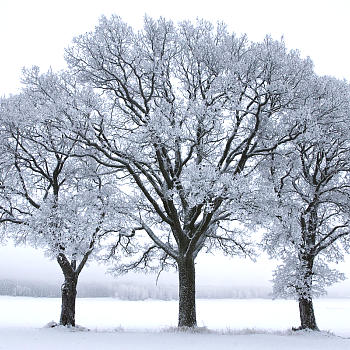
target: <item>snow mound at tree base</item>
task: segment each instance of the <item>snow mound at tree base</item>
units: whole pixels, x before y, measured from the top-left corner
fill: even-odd
[[[69,326],[65,326],[61,325],[54,321],[50,321],[50,322],[46,324],[43,328],[53,328],[57,329],[66,330],[73,332],[86,332],[90,331],[90,329],[79,325],[74,326],[74,327],[70,325]]]
[[[299,328],[301,327],[295,328],[293,326],[291,335],[292,334],[304,336],[310,335],[314,335],[316,334],[321,336],[332,337],[336,336],[333,332],[326,330],[322,330],[304,329]]]

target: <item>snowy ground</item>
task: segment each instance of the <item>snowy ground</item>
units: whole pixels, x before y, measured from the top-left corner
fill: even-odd
[[[250,299],[244,300],[198,300],[198,326],[207,327],[211,332],[207,331],[197,334],[179,333],[170,328],[176,326],[177,312],[177,301],[122,301],[107,298],[95,299],[77,299],[77,323],[92,330],[80,332],[63,329],[41,328],[51,320],[59,320],[60,299],[12,297],[0,297],[0,350],[7,350],[82,349],[86,350],[101,349],[105,350],[114,349],[126,350],[149,349],[156,350],[160,349],[203,350],[219,349],[260,350],[269,349],[350,350],[350,299],[326,299],[316,300],[315,307],[319,327],[323,330],[333,332],[335,337],[327,333],[311,334],[304,334],[287,331],[293,326],[299,325],[297,305],[295,301]]]

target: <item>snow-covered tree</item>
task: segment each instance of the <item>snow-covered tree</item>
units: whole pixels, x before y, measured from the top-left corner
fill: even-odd
[[[125,269],[147,266],[157,259],[163,268],[169,264],[175,265],[179,273],[179,326],[196,326],[195,289],[195,258],[202,249],[220,248],[227,254],[250,254],[248,233],[243,226],[235,226],[233,222],[244,222],[250,205],[254,202],[255,175],[256,167],[271,152],[299,136],[303,130],[301,119],[303,102],[312,72],[312,63],[308,60],[302,60],[296,51],[287,51],[283,43],[267,37],[262,43],[250,43],[247,38],[228,33],[224,25],[220,24],[216,27],[204,20],[193,24],[185,21],[177,25],[163,19],[155,20],[146,17],[143,30],[136,32],[118,17],[113,16],[109,19],[102,17],[95,31],[77,37],[66,53],[66,58],[72,72],[82,83],[95,89],[103,102],[95,112],[83,115],[83,120],[71,120],[73,133],[83,140],[84,146],[99,153],[93,157],[102,165],[110,169],[125,167],[125,183],[130,189],[129,199],[135,208],[128,217],[136,223],[135,232],[148,235],[150,243],[136,260],[127,265]],[[80,123],[90,126],[88,132],[81,132]]]
[[[22,94],[2,101],[0,114],[1,122],[1,155],[0,222],[2,227],[18,244],[25,243],[44,248],[50,258],[56,259],[64,275],[64,282],[62,286],[62,304],[60,324],[75,326],[75,311],[76,289],[79,275],[89,259],[97,249],[101,238],[112,232],[118,233],[120,222],[116,203],[122,203],[122,194],[118,192],[110,176],[101,176],[100,167],[92,158],[77,158],[73,156],[78,144],[76,139],[69,139],[61,132],[60,115],[68,113],[89,113],[88,109],[78,108],[79,92],[69,76],[50,73],[40,76],[36,68],[26,73],[25,83],[27,87]],[[88,99],[88,93],[80,91],[83,97]]]
[[[310,90],[310,95],[305,101],[305,133],[282,151],[270,159],[270,174],[266,176],[272,180],[275,195],[274,204],[267,207],[275,216],[274,223],[264,239],[267,249],[273,257],[281,258],[283,262],[274,273],[274,294],[277,296],[297,298],[299,304],[301,328],[317,329],[312,300],[314,296],[325,294],[325,287],[339,280],[344,279],[344,275],[329,267],[327,263],[331,261],[336,262],[342,259],[344,250],[349,247],[350,220],[350,143],[349,123],[350,119],[350,90],[348,84],[332,78],[325,77],[316,79]]]

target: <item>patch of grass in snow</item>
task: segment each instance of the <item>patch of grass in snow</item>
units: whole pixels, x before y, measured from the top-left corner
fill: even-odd
[[[206,327],[167,327],[162,329],[161,328],[160,332],[169,333],[180,333],[201,334],[205,334],[218,333],[214,330],[211,330]]]
[[[292,330],[286,329],[288,330],[274,330],[266,329],[252,328],[232,329],[228,328],[225,330],[223,330],[219,332],[220,334],[227,335],[255,335],[259,334],[276,335],[284,336],[287,335],[291,335],[293,334]]]
[[[292,335],[300,336],[307,335],[316,336],[314,335],[320,336],[318,335],[324,336],[331,337],[335,336],[335,334],[327,330],[328,331],[316,331],[308,329],[301,330],[297,330],[297,331],[292,329],[280,330],[263,329],[251,328],[245,328],[243,329],[228,329],[224,331],[220,332],[221,334],[236,335],[244,335],[265,334],[270,335],[289,336],[294,336]]]
[[[112,327],[114,328],[107,327],[109,328],[98,328],[100,327],[92,328],[88,329],[88,331],[96,333],[116,333],[133,332],[128,330],[127,330],[120,326],[116,327]]]
[[[161,329],[161,332],[170,333],[174,333],[207,334],[231,335],[249,335],[260,334],[283,335],[292,335],[294,332],[291,330],[280,331],[252,328],[236,329],[232,329],[228,328],[224,330],[213,330],[206,327],[169,327]]]
[[[168,327],[160,330],[161,332],[170,333],[178,333],[201,334],[207,334],[230,335],[259,335],[263,334],[270,335],[286,336],[299,335],[319,335],[331,337],[336,335],[329,331],[323,331],[301,330],[295,331],[291,329],[281,330],[262,329],[256,328],[251,328],[233,329],[229,328],[222,330],[212,330],[205,327],[193,327],[195,328],[187,327]]]
[[[117,333],[121,332],[119,333],[125,332],[125,329],[121,326],[120,326],[113,328],[114,333],[115,332],[119,332]]]

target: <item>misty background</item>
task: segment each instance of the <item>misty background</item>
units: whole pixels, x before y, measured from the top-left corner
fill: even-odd
[[[197,259],[196,269],[197,275],[197,297],[202,298],[271,298],[272,288],[271,281],[273,272],[279,261],[269,259],[265,254],[260,255],[255,262],[247,258],[227,257],[219,253],[213,254],[202,253]],[[0,295],[47,297],[60,297],[60,288],[63,281],[63,276],[56,261],[47,258],[42,250],[20,246],[15,247],[11,242],[6,245],[0,247]],[[177,274],[173,271],[163,271],[157,280],[157,274],[131,273],[120,276],[115,276],[107,272],[109,265],[92,261],[81,273],[78,286],[78,297],[115,297],[120,299],[133,300],[158,299],[169,300],[177,298],[178,291]],[[328,293],[326,297],[341,298],[350,297],[350,280],[347,279],[327,289]],[[350,270],[349,258],[343,263],[331,265],[347,275]]]

